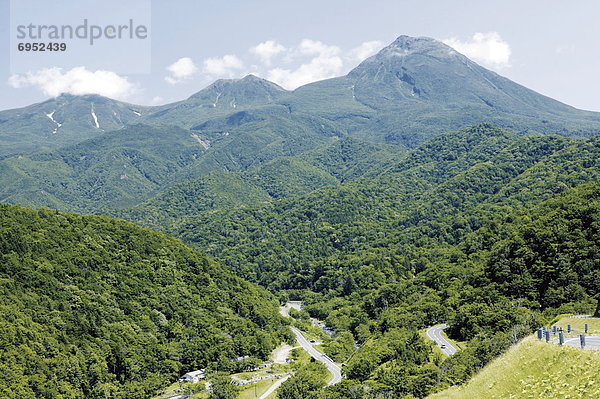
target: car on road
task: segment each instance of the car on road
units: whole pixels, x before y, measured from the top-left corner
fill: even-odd
[[[441,344],[443,345],[440,345],[441,350],[442,349],[446,349],[446,345],[445,344]]]

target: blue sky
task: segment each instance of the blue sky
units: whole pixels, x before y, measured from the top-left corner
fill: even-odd
[[[67,16],[77,19],[88,18],[106,23],[127,18],[128,13],[142,20],[149,18],[150,40],[136,43],[134,47],[123,45],[98,46],[95,56],[75,50],[49,58],[37,57],[29,70],[11,67],[11,35],[10,0],[0,0],[0,76],[0,109],[14,108],[41,101],[62,91],[77,93],[94,92],[138,104],[160,104],[184,99],[218,78],[234,78],[253,73],[291,89],[309,81],[345,74],[363,58],[391,42],[399,35],[429,36],[446,42],[481,64],[515,81],[546,95],[580,108],[600,111],[600,79],[596,76],[600,68],[600,2],[591,0],[568,4],[563,1],[399,1],[385,0],[365,1],[339,0],[271,1],[136,0],[132,1],[96,0],[14,0],[36,5],[27,7],[27,18],[47,24],[60,23]],[[125,3],[129,9],[117,6]]]

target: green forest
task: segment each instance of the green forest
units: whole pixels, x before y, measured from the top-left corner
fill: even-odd
[[[162,226],[165,231],[182,238],[185,242],[202,249],[237,274],[267,287],[284,301],[289,298],[303,300],[310,315],[323,320],[336,331],[336,339],[325,350],[340,363],[353,354],[355,340],[361,347],[344,367],[348,380],[338,386],[327,388],[325,395],[347,386],[369,387],[366,392],[399,397],[410,394],[416,397],[465,381],[476,371],[511,345],[560,313],[592,312],[600,288],[599,247],[599,174],[600,144],[596,138],[581,141],[555,136],[519,137],[490,125],[480,125],[464,130],[440,135],[373,174],[339,185],[327,186],[300,196],[233,208],[195,212],[190,204],[191,215]],[[416,332],[424,327],[443,322],[450,324],[450,337],[467,343],[466,349],[446,360],[433,358],[431,347]],[[195,201],[181,188],[160,201],[182,203]],[[149,203],[134,214],[145,214],[151,226],[161,205]],[[409,385],[402,378],[416,381]]]
[[[435,38],[401,36],[343,76],[316,81],[290,91],[252,74],[240,79],[221,79],[183,100],[158,106],[138,106],[92,94],[64,94],[23,108],[0,111],[0,398],[169,399],[225,399],[257,397],[279,382],[278,399],[419,399],[442,394],[446,390],[485,389],[477,373],[492,363],[497,370],[511,369],[498,359],[513,358],[542,345],[531,336],[537,328],[565,322],[572,315],[593,314],[600,299],[600,113],[580,110],[532,91],[479,65]],[[428,328],[440,325],[459,351],[452,355],[426,334]],[[183,374],[201,369],[206,370],[206,379],[195,383],[177,381]],[[556,380],[535,389],[557,386],[570,375],[552,374]],[[511,367],[523,376],[549,374]],[[589,383],[588,377],[570,380],[566,387]],[[515,380],[497,379],[514,390]],[[592,358],[571,351],[570,359]]]
[[[263,289],[236,277],[205,256],[185,246],[177,240],[123,221],[97,216],[86,216],[2,205],[0,209],[0,291],[0,371],[0,396],[27,398],[145,398],[186,372],[202,368],[232,372],[244,368],[244,364],[231,360],[243,356],[263,360],[281,340],[289,339],[290,333],[277,313],[275,298]]]

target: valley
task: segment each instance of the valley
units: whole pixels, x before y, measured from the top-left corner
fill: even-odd
[[[159,106],[139,106],[95,95],[63,95],[20,109],[0,111],[0,261],[0,396],[31,398],[141,398],[156,397],[323,399],[526,397],[596,395],[590,372],[597,363],[597,318],[575,319],[564,315],[592,315],[600,299],[600,113],[579,110],[539,94],[481,66],[442,42],[430,38],[401,36],[342,76],[317,81],[289,90],[252,74],[240,79],[220,79],[184,100]],[[582,329],[582,320],[590,321],[589,351],[537,341],[533,335],[539,327]],[[200,369],[205,378],[195,383],[177,382],[183,374]],[[569,361],[566,371],[547,370],[544,365]]]

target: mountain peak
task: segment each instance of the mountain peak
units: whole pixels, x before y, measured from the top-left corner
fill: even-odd
[[[394,46],[406,49],[410,49],[417,46],[429,45],[439,43],[438,41],[432,38],[428,37],[414,37],[406,35],[400,35],[394,42],[389,45]]]
[[[355,94],[365,103],[377,108],[383,105],[395,107],[398,100],[409,101],[432,101],[445,104],[455,102],[457,97],[472,97],[472,93],[466,94],[474,80],[481,81],[473,70],[475,64],[442,42],[428,37],[412,37],[403,35],[374,55],[365,60],[350,72],[347,76],[355,81]]]
[[[455,50],[443,43],[435,39],[427,37],[414,37],[402,35],[389,45],[384,48],[372,58],[378,59],[396,57],[405,57],[417,54],[431,56],[437,58],[447,58],[459,55]]]
[[[204,89],[191,96],[190,99],[205,103],[214,108],[221,106],[231,108],[235,108],[239,105],[251,105],[264,104],[272,102],[274,98],[287,91],[274,83],[251,74],[240,79],[219,79]]]
[[[253,82],[251,81],[258,82],[262,82],[273,83],[265,79],[259,77],[253,74],[249,74],[247,75],[238,81]]]
[[[236,87],[240,87],[252,85],[260,85],[269,87],[276,90],[285,91],[282,87],[268,80],[264,79],[252,74],[248,74],[242,78],[232,79],[219,79],[215,81],[204,89],[192,96],[192,97],[206,90],[209,90],[215,88],[219,89],[224,88]]]

